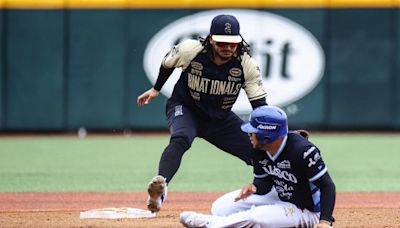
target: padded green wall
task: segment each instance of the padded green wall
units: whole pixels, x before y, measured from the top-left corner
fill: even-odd
[[[0,59],[0,129],[4,128],[5,119],[4,115],[5,109],[4,104],[5,106],[4,98],[5,100],[5,85],[4,80],[5,70],[4,65],[5,45],[4,40],[5,33],[4,22],[3,17],[4,19],[4,11],[0,9]]]
[[[392,85],[391,89],[393,92],[393,97],[391,105],[393,106],[395,110],[391,113],[391,118],[395,121],[391,124],[395,126],[395,128],[400,129],[400,46],[399,48],[400,40],[400,10],[397,10],[395,16],[397,17],[393,20],[396,22],[395,27],[393,30],[394,36],[393,43],[397,44],[394,49],[395,53],[396,54],[394,58],[392,67],[393,71],[392,78]]]
[[[149,105],[138,108],[136,105],[136,100],[139,95],[152,87],[143,69],[143,58],[146,45],[151,38],[167,24],[172,22],[178,18],[194,12],[195,11],[183,10],[143,10],[139,11],[129,11],[129,29],[128,27],[129,37],[129,82],[131,94],[129,93],[130,104],[129,115],[129,125],[134,126],[139,129],[148,129],[166,127],[165,107],[166,99],[162,94]],[[154,62],[154,67],[158,69],[160,66],[160,62]]]
[[[82,127],[97,130],[118,130],[126,128],[139,129],[165,129],[167,125],[164,113],[166,98],[161,95],[150,105],[137,109],[136,102],[137,96],[152,86],[146,76],[143,67],[144,50],[149,40],[165,26],[181,17],[195,13],[201,10],[184,9],[180,10],[140,10],[136,9],[124,10],[4,10],[0,11],[0,90],[0,131],[19,130],[72,130]],[[325,129],[400,129],[400,18],[398,9],[262,9],[283,16],[303,26],[313,34],[321,44],[326,56],[326,65],[323,79],[312,92],[294,103],[284,107],[289,113],[291,126]],[[159,68],[159,63],[154,61],[154,67]]]
[[[326,77],[324,77],[313,91],[301,99],[287,106],[286,111],[290,117],[290,123],[299,126],[308,126],[310,127],[323,125],[325,120],[325,109],[326,95],[324,92],[324,86],[326,82]],[[326,29],[325,24],[326,10],[304,9],[288,9],[282,10],[274,10],[268,11],[279,15],[294,21],[311,32],[321,45],[325,53],[325,44],[326,46],[325,37]]]
[[[330,69],[329,85],[330,99],[328,102],[330,107],[328,122],[334,126],[352,126],[356,127],[363,126],[379,126],[390,125],[391,121],[391,113],[393,109],[391,101],[393,91],[391,90],[392,76],[392,68],[395,46],[393,42],[394,16],[395,10],[374,10],[331,10],[330,13],[328,26],[330,29],[329,46],[330,56],[328,64]]]
[[[121,128],[126,124],[129,105],[126,100],[129,93],[126,88],[127,84],[127,54],[129,51],[127,47],[129,43],[126,30],[127,18],[125,11],[121,10],[70,10],[68,18],[68,62],[67,66],[68,72],[68,97],[67,102],[68,124],[68,128],[76,128],[81,126],[93,129],[117,129]]]
[[[63,56],[64,52],[63,45],[63,26],[64,24],[62,11],[56,10],[9,10],[7,13],[7,32],[6,37],[7,41],[7,51],[6,55],[7,61],[7,90],[6,115],[7,117],[6,128],[11,129],[24,129],[28,130],[35,129],[60,129],[63,127],[62,118],[63,108],[62,104],[63,86]]]

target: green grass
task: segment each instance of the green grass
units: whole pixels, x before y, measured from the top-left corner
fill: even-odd
[[[167,135],[163,136],[142,136],[120,137],[90,136],[84,139],[71,136],[33,137],[0,137],[0,192],[107,191],[144,191],[149,180],[157,173],[159,158],[169,139]],[[336,184],[338,191],[400,191],[400,183],[399,179],[400,169],[399,161],[400,135],[380,134],[315,134],[311,134],[311,140],[321,149],[323,157]],[[235,189],[252,180],[252,169],[238,159],[223,152],[201,139],[196,139],[192,147],[183,158],[181,167],[174,179],[169,186],[169,191],[229,191]]]
[[[312,136],[311,140],[317,144],[322,152],[324,160],[328,164],[328,169],[337,186],[338,191],[400,191],[400,134],[344,134],[342,135],[320,135]]]

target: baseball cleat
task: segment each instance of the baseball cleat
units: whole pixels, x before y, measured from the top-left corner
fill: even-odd
[[[149,182],[148,187],[148,192],[149,196],[147,202],[147,209],[154,213],[160,211],[162,203],[166,198],[167,192],[167,185],[166,181],[164,177],[157,175],[159,176],[156,176]]]
[[[205,228],[210,227],[211,220],[212,216],[210,215],[198,213],[191,211],[185,211],[180,214],[180,222],[185,226],[183,227],[192,228]]]

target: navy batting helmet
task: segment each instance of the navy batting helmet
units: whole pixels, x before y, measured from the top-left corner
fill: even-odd
[[[250,133],[255,133],[258,141],[261,143],[270,143],[276,140],[278,137],[286,135],[288,132],[288,125],[287,116],[285,112],[281,109],[277,107],[273,106],[262,106],[253,110],[251,114],[248,122],[241,125],[242,132]]]

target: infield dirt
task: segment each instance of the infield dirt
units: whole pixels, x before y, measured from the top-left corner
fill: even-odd
[[[118,219],[114,220],[100,219],[79,219],[79,213],[86,210],[109,207],[124,207],[145,208],[146,193],[140,192],[128,193],[124,192],[104,193],[74,193],[0,193],[0,227],[7,227],[182,227],[179,222],[179,213],[185,210],[193,210],[208,213],[212,202],[223,193],[175,192],[170,192],[167,201],[155,218],[139,219]],[[400,193],[385,193],[338,193],[334,215],[336,219],[334,227],[400,227]]]

